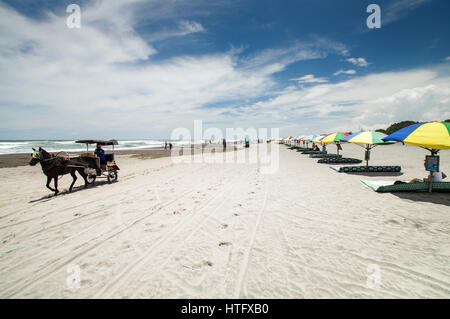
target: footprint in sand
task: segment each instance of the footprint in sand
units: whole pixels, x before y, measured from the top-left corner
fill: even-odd
[[[86,286],[90,286],[92,285],[92,281],[90,280],[81,280],[80,285],[86,287]]]
[[[219,246],[228,246],[232,244],[229,242],[221,242],[220,241]]]
[[[15,234],[10,234],[12,235],[8,235],[2,242],[4,244],[6,243],[15,237]]]
[[[399,222],[395,220],[391,219],[384,222],[386,223],[390,223],[399,224]]]

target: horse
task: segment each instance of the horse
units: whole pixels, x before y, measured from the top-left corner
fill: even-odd
[[[73,160],[64,159],[58,156],[53,155],[44,150],[43,148],[39,147],[39,151],[33,148],[34,153],[30,154],[32,158],[29,163],[30,166],[34,166],[38,163],[40,163],[44,174],[47,176],[47,180],[46,187],[55,193],[55,197],[60,192],[57,188],[58,180],[58,176],[69,174],[72,176],[73,180],[70,186],[69,191],[71,192],[75,183],[77,179],[75,172],[79,171],[78,172],[83,178],[85,182],[85,189],[89,184],[87,179],[88,175],[83,171],[88,167],[86,159],[79,157],[71,159]],[[54,189],[50,187],[51,179],[54,179]]]

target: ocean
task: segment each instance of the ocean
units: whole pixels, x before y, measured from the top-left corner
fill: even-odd
[[[36,148],[41,147],[50,152],[56,152],[61,151],[74,152],[86,150],[85,144],[78,144],[73,140],[0,140],[0,154],[32,153],[32,147]],[[115,146],[115,150],[141,149],[154,148],[159,148],[164,147],[165,140],[154,139],[144,140],[118,140],[118,146]],[[189,141],[173,141],[167,140],[175,146],[179,146],[185,144],[189,144]],[[90,145],[89,149],[91,150],[95,149],[95,145]],[[110,148],[110,146],[105,146],[105,148]]]

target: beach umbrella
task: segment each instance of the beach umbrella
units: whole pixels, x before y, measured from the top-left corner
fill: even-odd
[[[341,140],[350,135],[347,133],[332,133],[322,139],[321,142],[325,144],[335,143],[337,148],[337,154],[339,157],[340,144]]]
[[[313,138],[313,143],[321,144],[321,140],[328,135],[319,135],[321,136],[317,136],[314,140]]]
[[[290,136],[286,138],[286,141],[290,143],[290,142],[293,137],[294,136]]]
[[[305,142],[305,138],[308,136],[300,136],[302,137],[298,140],[303,143],[304,146]]]
[[[444,122],[429,122],[425,123],[421,123],[412,125],[404,128],[390,135],[383,138],[384,141],[399,141],[424,148],[435,154],[440,150],[450,149],[450,123]]]
[[[319,136],[316,135],[310,135],[304,138],[306,139],[304,139],[306,142],[308,147],[309,142],[313,142],[312,141]]]
[[[303,140],[311,142],[316,138],[319,136],[316,135],[310,135],[308,136]]]
[[[306,136],[299,136],[297,140],[297,141],[299,145],[302,141],[304,145],[305,142],[304,139]]]
[[[394,141],[383,141],[382,139],[387,136],[386,134],[379,132],[368,131],[370,132],[357,132],[340,140],[343,142],[347,142],[354,143],[363,147],[366,149],[365,157],[366,163],[366,170],[368,170],[368,162],[370,158],[370,150],[379,145],[385,145],[394,144]]]
[[[431,152],[431,156],[436,156],[440,150],[450,149],[450,123],[444,122],[436,122],[429,122],[414,124],[399,130],[392,134],[383,138],[384,141],[397,141],[421,147]],[[431,177],[430,182],[429,191],[432,192],[432,180],[434,175],[434,171],[430,170]],[[438,172],[438,167],[436,169]]]
[[[324,138],[326,135],[321,135],[319,136],[318,136],[314,139],[313,140],[314,143],[321,143],[320,140]]]

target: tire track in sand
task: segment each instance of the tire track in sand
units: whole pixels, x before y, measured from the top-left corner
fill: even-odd
[[[27,291],[32,288],[45,279],[76,259],[97,248],[111,239],[119,235],[126,230],[129,230],[130,228],[164,208],[176,203],[198,190],[199,189],[189,189],[175,199],[169,201],[150,214],[146,215],[135,220],[127,226],[121,227],[116,231],[108,231],[97,236],[82,244],[77,246],[76,250],[80,250],[77,253],[71,252],[70,257],[64,256],[53,262],[49,265],[38,270],[38,275],[31,280],[25,281],[21,279],[17,280],[15,284],[11,285],[7,289],[2,292],[4,298],[12,298],[19,294]],[[230,184],[234,183],[233,182],[231,177],[226,180],[231,180]],[[55,264],[55,262],[61,261],[62,262]],[[211,185],[207,185],[204,187],[208,187]]]
[[[127,267],[120,273],[117,276],[110,280],[111,284],[110,285],[106,285],[98,292],[92,298],[110,298],[115,292],[126,284],[128,279],[136,273],[141,267],[145,265],[147,261],[162,249],[164,248],[164,244],[170,241],[185,229],[190,229],[189,225],[192,225],[200,214],[200,212],[207,208],[214,200],[219,199],[220,201],[214,209],[204,217],[199,216],[203,218],[194,229],[190,230],[186,237],[186,239],[191,237],[208,219],[212,214],[226,202],[233,193],[235,191],[234,186],[236,182],[234,178],[226,186],[226,191],[219,192],[200,207],[197,213],[193,212],[189,218],[186,218],[181,222],[176,225],[174,229],[161,238],[151,246],[145,255],[144,255],[135,262]],[[178,245],[176,249],[169,255],[163,264],[167,263],[175,252],[182,245]],[[240,180],[245,180],[246,176],[251,174],[247,174],[243,178],[239,171],[236,175],[240,177]],[[159,268],[155,274],[161,269]]]

